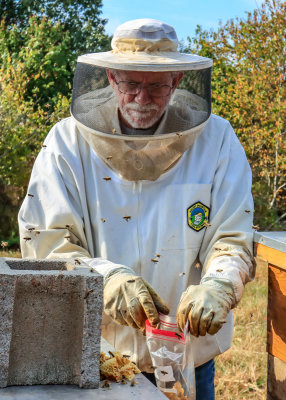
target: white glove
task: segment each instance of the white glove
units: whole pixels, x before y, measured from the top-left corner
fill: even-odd
[[[181,331],[183,331],[188,319],[189,321],[190,329],[190,333],[195,336],[205,336],[207,332],[212,335],[218,332],[218,331],[226,321],[226,317],[231,308],[235,305],[235,296],[232,284],[229,280],[223,279],[209,278],[199,285],[190,285],[182,295],[177,310],[177,324]]]
[[[140,330],[145,334],[145,321],[148,319],[151,325],[155,326],[160,323],[158,312],[165,314],[169,314],[169,309],[166,304],[149,284],[141,277],[134,274],[130,271],[123,268],[117,270],[105,280],[104,291],[104,312],[108,315],[116,322],[121,325],[127,325]]]

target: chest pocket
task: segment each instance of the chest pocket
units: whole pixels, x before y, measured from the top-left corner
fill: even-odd
[[[205,218],[210,210],[211,198],[211,184],[183,184],[181,185],[172,185],[167,187],[160,199],[160,208],[158,211],[158,247],[163,250],[176,249],[196,249],[200,247],[203,239],[206,228],[202,225],[194,225],[198,222],[193,219],[196,214],[201,218]]]

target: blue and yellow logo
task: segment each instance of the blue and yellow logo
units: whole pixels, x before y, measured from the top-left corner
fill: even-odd
[[[209,216],[209,208],[200,202],[198,202],[190,206],[187,210],[187,216],[188,226],[196,231],[199,231],[205,227],[208,222]]]

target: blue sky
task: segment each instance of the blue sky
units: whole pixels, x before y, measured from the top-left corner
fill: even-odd
[[[246,18],[246,12],[251,11],[261,6],[263,0],[156,0],[102,0],[103,5],[102,10],[102,17],[106,18],[109,20],[106,26],[106,30],[108,34],[112,34],[117,26],[131,19],[144,18],[152,18],[161,20],[171,25],[175,28],[179,40],[186,41],[188,36],[192,37],[195,33],[195,29],[197,24],[201,25],[204,29],[208,30],[212,29],[216,30],[220,22],[225,23],[228,19],[235,18]]]

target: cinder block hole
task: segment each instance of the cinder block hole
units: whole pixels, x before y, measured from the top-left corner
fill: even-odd
[[[31,260],[19,259],[17,260],[6,260],[6,262],[11,269],[16,270],[41,270],[39,271],[52,270],[61,271],[72,270],[75,268],[72,264],[61,261],[49,260]]]

